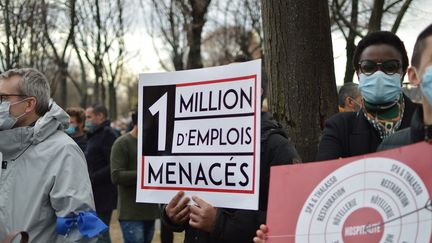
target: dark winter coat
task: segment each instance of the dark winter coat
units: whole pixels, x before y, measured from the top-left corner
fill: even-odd
[[[325,123],[325,128],[319,146],[318,152],[316,157],[316,161],[330,160],[365,154],[375,152],[382,141],[378,132],[369,122],[361,111],[359,112],[348,112],[336,114],[328,119]],[[404,96],[405,104],[405,108],[401,124],[399,130],[409,127],[411,119],[415,110],[419,105],[412,102],[408,97]]]
[[[110,161],[111,148],[116,138],[114,131],[110,128],[110,121],[106,120],[92,131],[87,134],[88,139],[85,154],[88,166],[88,169],[92,186],[97,213],[106,213],[111,211],[116,208],[117,194],[115,186],[111,183]]]
[[[203,231],[192,228],[188,224],[184,225],[174,225],[169,219],[163,209],[161,217],[164,224],[173,231],[180,232],[185,230],[185,243],[244,243],[251,242],[259,225],[265,223],[268,197],[270,167],[276,165],[290,164],[296,161],[300,161],[299,155],[294,147],[289,140],[281,125],[274,120],[269,113],[262,113],[261,124],[261,151],[260,182],[259,207],[259,211],[217,208],[217,212],[215,225],[211,234]]]

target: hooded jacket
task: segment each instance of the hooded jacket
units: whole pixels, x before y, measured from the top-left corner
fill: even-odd
[[[0,148],[3,158],[0,174],[0,240],[4,239],[6,235],[15,230],[23,230],[28,232],[32,243],[63,242],[94,242],[96,239],[84,238],[75,225],[69,230],[66,236],[56,233],[56,224],[57,220],[95,210],[91,186],[84,156],[77,144],[67,135],[62,131],[69,126],[69,116],[59,106],[52,102],[49,111],[35,122],[34,126],[19,127],[7,130],[0,131]]]

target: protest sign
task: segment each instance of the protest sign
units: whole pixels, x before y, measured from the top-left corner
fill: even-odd
[[[139,114],[137,202],[166,203],[181,189],[186,192],[186,196],[197,195],[217,207],[257,209],[258,205],[259,178],[261,87],[261,60],[235,64],[218,67],[174,72],[141,74],[139,84]]]
[[[271,168],[271,177],[267,223],[269,227],[269,243],[290,242],[302,243],[309,242],[353,243],[360,242],[381,242],[385,243],[400,242],[430,242],[432,229],[432,211],[430,198],[432,187],[432,145],[425,142],[383,152],[337,160],[298,165],[280,166]]]

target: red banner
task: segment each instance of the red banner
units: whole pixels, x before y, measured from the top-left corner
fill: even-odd
[[[331,243],[382,242],[388,243],[395,242],[431,242],[432,224],[432,208],[430,198],[432,187],[432,145],[424,142],[392,150],[360,156],[330,161],[274,167],[271,170],[267,223],[269,227],[268,242],[273,243],[285,243],[289,242],[304,243],[322,243],[327,242]]]

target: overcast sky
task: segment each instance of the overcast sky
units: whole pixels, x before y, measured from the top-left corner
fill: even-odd
[[[160,66],[158,57],[154,49],[153,43],[145,28],[142,19],[136,20],[135,18],[132,31],[126,35],[126,45],[130,53],[136,53],[131,60],[130,65],[131,71],[135,73],[150,72],[157,72],[164,71]],[[411,57],[412,50],[417,36],[425,27],[432,23],[432,0],[414,0],[406,14],[397,33],[398,36],[404,41],[409,57]],[[343,80],[346,56],[345,51],[345,41],[339,32],[332,33],[333,48],[335,64],[335,71],[336,81],[338,85],[342,84]],[[134,10],[135,16],[142,16],[143,12],[142,8],[137,8]],[[166,58],[168,54],[163,52],[158,53]],[[164,44],[157,40],[156,39],[156,44],[161,46]]]
[[[401,39],[404,43],[407,50],[409,59],[411,59],[411,57],[416,38],[420,32],[430,24],[432,24],[432,4],[432,0],[413,0],[411,5],[403,19],[401,25],[396,33]],[[345,49],[346,44],[344,38],[338,33],[332,33],[333,49],[335,65],[335,73],[337,85],[342,85],[344,77],[345,69],[346,56]],[[357,82],[357,78],[355,76],[354,81]],[[391,30],[389,29],[382,29],[385,30]],[[356,40],[359,41],[360,39]]]

